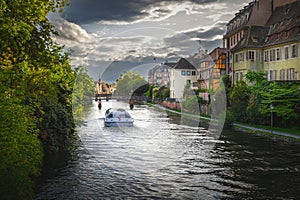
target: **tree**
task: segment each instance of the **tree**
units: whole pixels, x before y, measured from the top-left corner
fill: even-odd
[[[93,79],[88,75],[88,71],[86,67],[82,66],[80,66],[75,69],[76,79],[73,90],[72,102],[73,108],[73,112],[76,116],[76,114],[80,114],[83,110],[84,107],[90,103],[95,91],[95,85]]]
[[[188,96],[193,95],[195,94],[193,90],[191,90],[191,83],[189,82],[188,81],[184,87],[183,95],[184,97]]]
[[[195,95],[194,96],[190,96],[185,98],[184,102],[182,104],[183,109],[193,113],[195,114],[199,114],[200,112],[200,105],[202,102],[202,98]]]
[[[249,82],[257,84],[261,84],[264,81],[266,81],[266,76],[265,72],[259,71],[260,72],[252,71],[248,71],[246,75],[246,78]]]
[[[155,90],[155,94],[154,96],[156,100],[162,101],[169,97],[170,97],[170,89],[164,86],[163,86],[161,87],[160,87]]]
[[[152,99],[153,95],[153,89],[157,87],[155,86],[149,86],[148,91],[147,89],[146,95],[147,97]]]
[[[0,199],[28,199],[33,198],[33,178],[37,177],[40,171],[40,165],[42,161],[43,152],[56,152],[67,147],[74,129],[71,100],[72,91],[75,75],[70,66],[68,55],[64,54],[61,47],[53,43],[51,38],[51,34],[56,34],[53,29],[47,18],[48,13],[62,8],[68,1],[62,0],[36,0],[32,1],[26,0],[19,1],[13,0],[5,0],[0,2],[0,78],[1,82],[0,89],[0,147],[1,145],[0,154]]]
[[[148,83],[138,72],[134,71],[133,72],[129,71],[125,71],[125,72],[121,74],[119,78],[117,80],[117,87],[115,91],[116,94],[122,96],[129,97],[134,94],[139,95],[141,95],[145,93],[148,89]]]
[[[249,96],[248,105],[246,109],[248,118],[248,122],[256,124],[264,124],[266,121],[266,116],[262,114],[259,110],[260,105],[262,100],[261,91],[264,90],[266,85],[268,85],[268,81],[266,79],[265,72],[248,71],[246,75],[246,80],[253,84],[249,86],[248,86],[251,92],[250,92]]]
[[[259,91],[262,99],[259,108],[260,113],[267,116],[271,116],[271,104],[273,107],[272,113],[274,113],[276,121],[277,121],[277,125],[281,126],[286,127],[293,125],[297,125],[297,120],[299,117],[299,113],[297,113],[297,108],[299,108],[300,102],[300,91],[299,86],[295,83],[287,83],[273,82],[269,82],[269,84],[265,85],[263,89]]]
[[[34,116],[34,108],[23,103],[26,97],[20,88],[11,88],[9,84],[4,84],[0,86],[0,164],[0,199],[14,199],[33,198],[33,187],[34,183],[31,177],[37,177],[40,172],[40,167],[42,160],[42,150],[40,142],[38,138],[38,130],[35,125],[38,123],[39,119]],[[10,70],[14,68],[13,55],[8,53],[2,53],[0,60],[1,71],[0,78],[3,82],[11,83]]]
[[[230,97],[229,103],[230,101],[231,109],[234,120],[242,122],[246,122],[247,120],[247,110],[248,102],[250,94],[250,91],[246,83],[242,81],[239,81],[234,87],[231,93],[229,99]]]

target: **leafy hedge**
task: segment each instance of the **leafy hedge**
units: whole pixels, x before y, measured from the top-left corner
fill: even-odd
[[[0,1],[0,95],[0,199],[32,199],[34,195],[33,191],[35,178],[39,176],[42,162],[43,155],[46,153],[52,154],[67,149],[74,133],[74,124],[72,114],[72,92],[77,73],[71,69],[70,62],[67,54],[63,53],[63,48],[52,41],[51,35],[56,34],[47,18],[49,12],[62,8],[68,2],[64,0],[36,0],[32,1],[26,0],[19,1],[11,0]]]

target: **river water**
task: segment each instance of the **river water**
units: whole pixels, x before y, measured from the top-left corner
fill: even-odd
[[[78,134],[81,142],[70,159],[53,158],[45,162],[48,166],[44,169],[42,179],[39,184],[35,199],[300,199],[300,144],[253,135],[248,133],[231,130],[224,130],[218,140],[210,137],[207,130],[201,127],[193,127],[182,125],[179,117],[169,117],[166,113],[144,105],[138,106],[129,111],[135,120],[134,127],[104,127],[103,119],[105,110],[110,107],[129,107],[126,103],[109,101],[111,102],[103,102],[102,110],[98,110],[96,103],[91,107],[87,113],[84,126],[78,126]]]

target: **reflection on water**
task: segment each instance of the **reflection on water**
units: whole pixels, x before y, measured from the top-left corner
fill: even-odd
[[[135,109],[128,111],[135,119],[134,127],[104,127],[103,119],[105,110],[110,107],[128,107],[128,105],[120,102],[103,102],[103,110],[99,111],[96,105],[90,109],[89,114],[86,118],[86,126],[79,127],[78,132],[82,143],[76,151],[77,155],[75,159],[71,159],[63,166],[47,169],[45,173],[51,174],[44,179],[35,199],[91,199],[114,198],[131,198],[138,199],[142,198],[195,199],[231,199],[251,198],[256,199],[279,198],[296,199],[300,197],[296,190],[300,187],[299,165],[300,151],[299,144],[289,143],[256,136],[250,134],[229,130],[223,132],[219,141],[210,136],[204,128],[184,126],[174,122],[181,120],[168,117],[166,113],[157,111],[146,106],[135,106]]]

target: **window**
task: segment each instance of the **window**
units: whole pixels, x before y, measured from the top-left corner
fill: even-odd
[[[239,62],[239,54],[237,52],[235,55],[235,62]]]
[[[226,59],[222,59],[222,64],[226,64]]]
[[[289,57],[289,47],[287,47],[289,46],[285,47],[285,59],[288,59]]]
[[[240,62],[244,61],[244,53],[239,53],[239,60]]]
[[[268,51],[264,51],[264,58],[265,62],[269,62],[269,51],[267,50]]]
[[[238,35],[234,35],[234,45],[235,45],[237,41],[236,42],[237,37],[236,36]]]
[[[288,69],[287,70],[287,80],[295,80],[295,73],[296,75],[295,70],[294,68],[290,68]]]
[[[281,54],[280,49],[276,49],[276,60],[281,60]]]
[[[273,50],[270,50],[270,61],[275,61],[275,49],[271,49]]]
[[[187,75],[186,74],[186,73],[183,69],[181,72],[182,77],[183,76]]]
[[[281,69],[280,72],[280,80],[285,80],[285,69]]]
[[[196,71],[192,71],[192,75],[195,76],[196,75]]]
[[[276,80],[276,70],[270,70],[269,73],[269,79],[270,81],[275,80]]]
[[[191,71],[187,71],[187,76],[190,76],[191,75]]]
[[[292,58],[294,58],[298,57],[297,46],[298,45],[292,45]]]
[[[242,82],[243,78],[243,72],[240,72],[240,79]]]
[[[277,80],[277,70],[273,70],[273,80]]]
[[[248,60],[254,61],[255,59],[255,51],[248,51]]]

